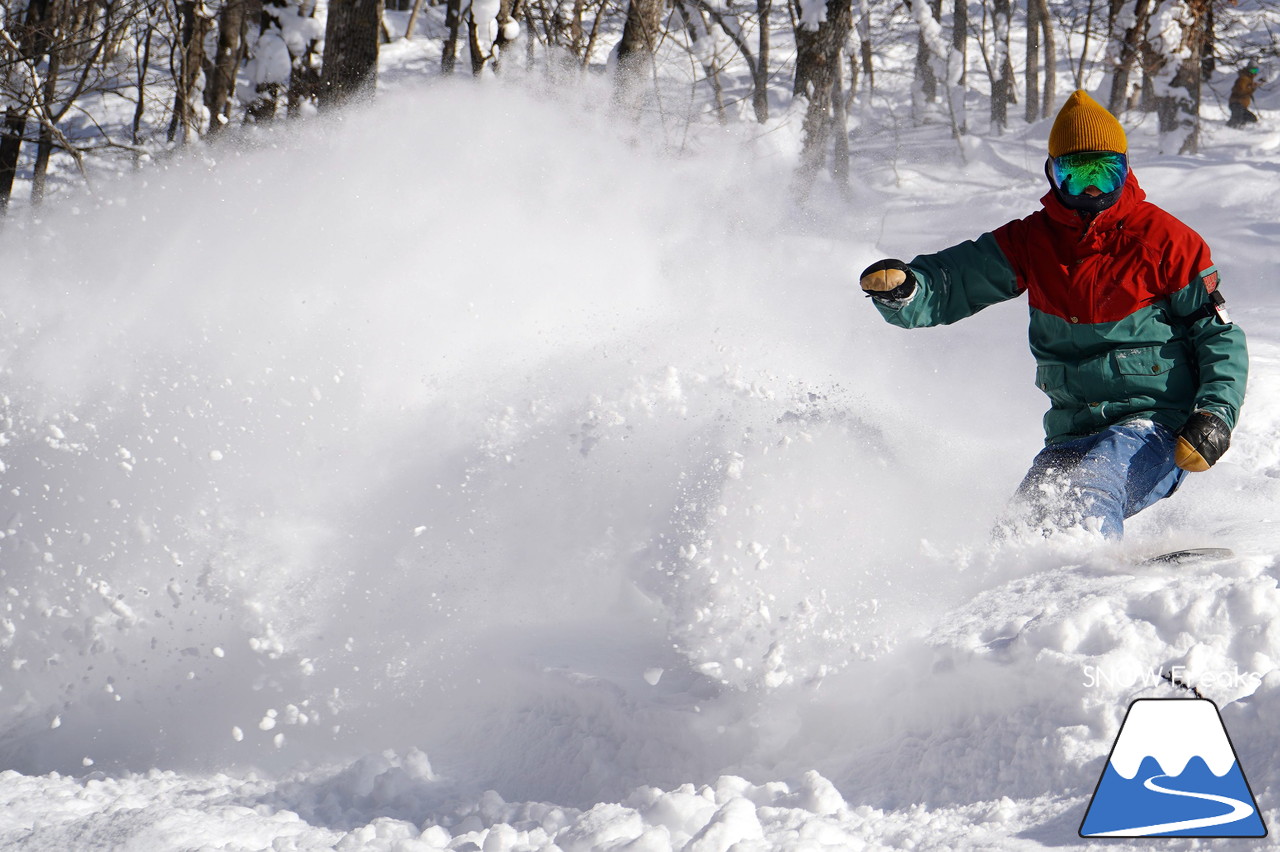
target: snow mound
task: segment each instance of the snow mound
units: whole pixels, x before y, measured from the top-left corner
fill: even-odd
[[[235,847],[376,852],[592,852],[623,849],[650,852],[724,852],[754,848],[783,850],[941,848],[947,844],[976,848],[1025,823],[1007,801],[963,808],[899,814],[848,805],[828,780],[811,771],[795,782],[754,785],[739,777],[725,776],[701,788],[688,784],[669,790],[638,788],[622,801],[579,810],[540,803],[509,803],[491,790],[472,803],[433,810],[419,798],[425,779],[408,767],[424,758],[390,754],[338,772],[319,787],[219,775],[192,778],[164,772],[109,778],[28,777],[11,772],[0,774],[6,817],[0,828],[0,843],[20,840],[33,848],[62,848],[109,843],[115,848],[195,848],[221,845],[235,837]],[[416,816],[405,805],[414,799],[420,802]],[[1037,817],[1053,810],[1042,802],[1036,809]],[[218,802],[193,809],[186,802]]]

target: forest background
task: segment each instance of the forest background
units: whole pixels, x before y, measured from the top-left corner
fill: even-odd
[[[1085,87],[1117,114],[1155,116],[1164,153],[1195,154],[1201,143],[1201,123],[1225,115],[1225,96],[1239,66],[1269,63],[1277,53],[1273,23],[1280,13],[1268,0],[660,0],[393,0],[206,0],[1,0],[0,5],[0,210],[90,186],[100,173],[137,168],[195,144],[251,134],[261,127],[317,115],[376,91],[380,52],[415,50],[417,62],[397,64],[423,76],[534,77],[556,91],[586,77],[607,78],[609,85],[591,90],[615,104],[685,122],[770,125],[785,116],[801,122],[798,185],[805,192],[816,175],[828,173],[838,186],[849,186],[849,150],[862,135],[943,121],[958,141],[968,134],[1000,135],[1014,122],[1034,122],[1052,116],[1065,92]]]

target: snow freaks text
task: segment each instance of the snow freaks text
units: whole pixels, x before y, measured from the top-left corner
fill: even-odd
[[[1143,686],[1152,687],[1165,683],[1192,684],[1199,689],[1256,689],[1264,678],[1262,673],[1249,671],[1241,672],[1237,666],[1228,671],[1197,671],[1190,673],[1186,666],[1174,666],[1168,669],[1137,666],[1105,666],[1083,665],[1081,668],[1084,688],[1106,688]]]

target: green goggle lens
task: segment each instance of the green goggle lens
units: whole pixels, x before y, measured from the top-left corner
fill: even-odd
[[[1082,195],[1090,186],[1095,187],[1103,194],[1114,192],[1124,184],[1128,174],[1127,155],[1111,152],[1080,152],[1052,158],[1052,174],[1054,182],[1060,190],[1071,195]]]

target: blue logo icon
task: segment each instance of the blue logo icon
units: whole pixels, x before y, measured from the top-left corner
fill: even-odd
[[[1215,704],[1206,698],[1186,699],[1138,699],[1131,704],[1078,833],[1083,837],[1264,837],[1268,834]]]

